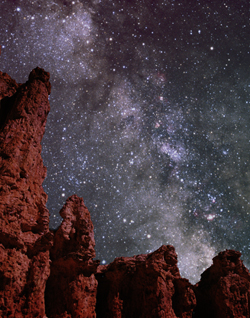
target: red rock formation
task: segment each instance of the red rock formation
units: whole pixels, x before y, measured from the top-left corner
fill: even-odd
[[[46,120],[49,109],[48,95],[50,91],[49,74],[38,68],[30,74],[28,82],[22,85],[18,85],[6,74],[0,73],[1,118],[0,133],[0,287],[0,317],[41,317],[45,316],[44,293],[46,281],[49,274],[49,248],[51,244],[51,234],[49,230],[49,214],[45,205],[48,198],[41,187],[46,174],[46,169],[43,165],[41,154],[41,140],[44,133]]]
[[[51,274],[48,280],[46,290],[46,312],[49,317],[73,317],[92,318],[96,317],[95,311],[97,287],[97,281],[95,277],[96,269],[99,264],[99,261],[93,261],[95,254],[94,246],[95,246],[93,226],[88,210],[84,204],[83,199],[74,195],[67,199],[66,203],[60,212],[63,220],[61,225],[54,235],[54,245],[51,251]]]
[[[179,271],[177,265],[177,256],[173,246],[163,246],[156,251],[150,254],[131,257],[123,257],[117,258],[109,265],[99,267],[97,276],[98,282],[97,307],[96,309],[97,317],[110,318],[126,317],[135,318],[141,317],[146,318],[166,317],[170,318],[183,317],[192,317],[192,312],[196,304],[195,296],[191,285],[187,280],[180,277]]]
[[[172,246],[163,246],[153,253],[131,257],[119,257],[107,266],[100,266],[98,261],[93,261],[95,254],[95,245],[93,227],[89,212],[85,206],[83,200],[75,195],[70,197],[60,212],[63,222],[57,231],[49,231],[49,214],[46,208],[47,195],[43,191],[42,185],[46,172],[41,156],[41,141],[44,133],[46,120],[49,109],[48,96],[50,92],[49,73],[37,68],[31,72],[28,82],[22,85],[17,83],[6,74],[0,72],[0,254],[0,317],[78,318],[150,318],[194,317],[198,318],[215,317],[250,317],[250,274],[241,261],[239,252],[227,251],[221,253],[213,259],[213,265],[202,274],[201,280],[196,286],[192,286],[187,279],[181,278],[177,265],[177,256]]]
[[[0,100],[7,96],[7,97],[11,97],[17,90],[17,89],[20,85],[21,84],[17,84],[15,80],[10,77],[7,73],[4,73],[0,71]]]
[[[213,260],[213,265],[202,274],[200,282],[196,285],[197,306],[194,317],[236,318],[250,317],[250,276],[249,272],[240,259],[241,253],[233,250],[228,250],[219,253]]]

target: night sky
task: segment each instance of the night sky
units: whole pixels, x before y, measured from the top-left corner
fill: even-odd
[[[0,44],[2,48],[0,60],[0,70],[7,73],[18,82],[24,83],[32,69],[38,66],[51,73],[52,92],[50,98],[51,110],[42,144],[42,156],[49,173],[43,185],[49,197],[47,205],[51,215],[51,228],[57,228],[61,221],[59,212],[67,197],[75,193],[83,198],[90,212],[95,229],[96,253],[102,264],[109,263],[116,257],[151,252],[163,244],[170,244],[176,247],[181,275],[197,283],[202,272],[211,264],[213,256],[225,249],[235,249],[242,252],[245,266],[250,266],[250,130],[250,52],[249,1],[201,1],[147,0],[141,1],[77,0],[73,1],[63,0],[0,0]]]

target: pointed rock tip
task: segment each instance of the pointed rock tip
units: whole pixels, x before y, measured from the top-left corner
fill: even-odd
[[[37,79],[41,81],[45,84],[48,91],[49,96],[51,92],[51,85],[49,81],[50,77],[50,73],[45,71],[44,69],[37,67],[34,69],[33,69],[29,75],[29,81],[32,81]]]

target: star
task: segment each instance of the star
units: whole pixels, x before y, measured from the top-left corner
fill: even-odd
[[[194,2],[188,6],[171,1],[135,1],[111,2],[107,0],[97,1],[55,1],[49,0],[44,3],[28,0],[24,2],[1,1],[0,5],[1,19],[1,71],[6,72],[18,82],[25,83],[31,70],[38,65],[51,73],[52,92],[50,98],[51,107],[42,144],[42,156],[48,171],[43,187],[49,196],[47,206],[51,215],[51,228],[57,228],[61,221],[59,212],[67,197],[73,194],[83,197],[95,227],[96,253],[102,264],[110,263],[117,256],[129,256],[155,250],[162,244],[173,244],[177,250],[181,274],[193,282],[198,281],[200,273],[210,265],[212,257],[223,249],[236,249],[242,252],[245,262],[250,263],[248,246],[250,241],[248,216],[250,212],[249,199],[249,127],[250,117],[248,105],[249,88],[248,79],[249,54],[248,11],[244,2],[240,7],[231,0],[229,5],[217,3],[209,7],[202,2]],[[217,11],[216,18],[211,12]]]

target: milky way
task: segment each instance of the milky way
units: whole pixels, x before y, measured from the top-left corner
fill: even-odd
[[[173,244],[178,254],[179,267],[182,275],[194,282],[199,281],[199,276],[211,263],[213,255],[224,249],[241,250],[246,267],[250,262],[249,244],[250,182],[249,147],[250,139],[249,124],[250,56],[249,1],[210,1],[208,5],[203,1],[104,1],[23,0],[11,1],[0,1],[0,28],[2,52],[0,59],[0,69],[10,75],[19,82],[25,82],[31,70],[38,65],[51,73],[52,92],[50,97],[51,111],[49,115],[44,138],[42,155],[49,172],[43,186],[49,197],[47,205],[51,215],[51,228],[56,228],[61,222],[59,212],[67,197],[75,193],[84,198],[85,203],[90,211],[95,230],[96,254],[103,264],[111,262],[116,256],[128,256],[153,251],[163,244]]]

